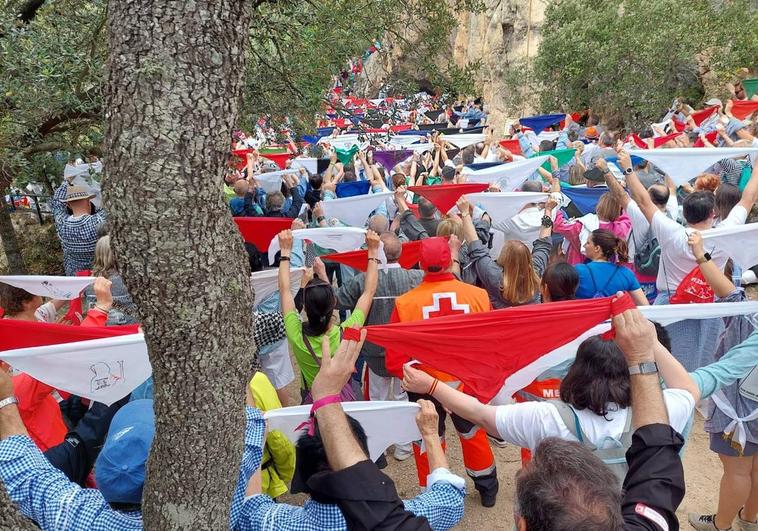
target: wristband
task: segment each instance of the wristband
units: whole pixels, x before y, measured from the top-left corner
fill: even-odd
[[[326,220],[325,216],[318,216],[317,218],[317,222],[320,223],[321,223]]]
[[[1,409],[9,405],[16,404],[18,404],[18,400],[15,396],[11,396],[1,400],[0,401],[0,409]]]
[[[290,256],[280,256],[280,261],[290,261]]]
[[[542,218],[541,222],[541,226],[547,228],[552,227],[553,225],[553,221],[550,216],[546,215],[545,214]]]
[[[110,311],[103,308],[97,304],[95,304],[94,309],[96,309],[106,314],[110,313],[108,312]]]
[[[296,432],[307,427],[307,433],[309,436],[313,436],[315,432],[315,412],[322,407],[335,403],[341,403],[341,395],[328,395],[317,400],[312,404],[309,419],[298,425],[295,429]]]
[[[430,396],[433,396],[433,394],[436,389],[437,385],[439,384],[439,380],[435,378],[432,384],[431,385],[429,390],[427,394]]]
[[[374,261],[378,264],[381,264],[381,260],[377,258],[373,257],[369,257],[368,260],[369,261]]]

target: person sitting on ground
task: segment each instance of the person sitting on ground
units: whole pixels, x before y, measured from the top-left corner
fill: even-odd
[[[315,278],[308,282],[303,291],[303,304],[308,321],[302,324],[290,290],[290,256],[293,244],[292,231],[286,230],[279,233],[281,255],[279,267],[279,287],[281,310],[284,317],[287,338],[293,350],[302,375],[301,395],[304,401],[310,400],[309,390],[322,362],[321,337],[325,335],[330,339],[334,351],[338,346],[343,328],[363,325],[370,309],[377,285],[379,236],[370,230],[366,236],[366,244],[368,248],[368,265],[365,280],[365,288],[350,317],[338,327],[332,324],[333,312],[337,304],[333,288],[326,278]]]
[[[580,299],[586,299],[610,296],[620,291],[628,291],[637,305],[648,305],[649,303],[638,281],[633,272],[622,264],[628,263],[629,259],[626,241],[618,238],[608,230],[598,229],[593,231],[584,246],[583,254],[591,261],[585,264],[579,264],[575,266],[579,275],[579,286],[575,296]]]
[[[368,454],[367,439],[362,425],[350,416],[344,416],[345,425],[339,424],[340,435],[318,412],[326,408],[336,409],[330,414],[339,415],[338,404],[330,404],[316,409],[313,435],[302,433],[297,444],[296,473],[292,488],[312,495],[302,507],[278,503],[261,492],[260,461],[260,448],[263,443],[263,430],[259,431],[261,436],[253,445],[257,445],[253,454],[257,457],[242,474],[251,475],[240,517],[241,529],[260,529],[263,521],[268,529],[349,529],[334,496],[324,496],[314,492],[311,486],[325,474],[339,469],[332,457],[327,460],[330,442],[336,437],[351,437],[358,445],[358,451],[365,460]],[[433,405],[427,401],[421,401],[417,422],[430,457],[431,471],[429,485],[425,492],[403,503],[404,508],[433,530],[446,530],[456,525],[463,515],[464,479],[449,472],[447,460],[437,434],[438,417]],[[324,354],[324,363],[313,383],[314,400],[337,394],[349,379],[363,342],[343,341],[333,358],[329,355],[330,341],[324,336],[321,349]],[[366,490],[382,496],[375,484],[366,484],[358,482],[350,487],[357,491]],[[254,408],[256,404],[253,397],[248,396],[248,406]],[[344,370],[350,364],[351,371]]]
[[[72,185],[67,177],[51,198],[50,205],[56,225],[56,230],[62,246],[64,255],[64,267],[66,275],[72,276],[79,271],[90,270],[93,262],[96,243],[98,239],[98,230],[105,221],[106,213],[103,209],[93,212],[93,206],[90,200],[95,197],[94,193],[84,186]]]

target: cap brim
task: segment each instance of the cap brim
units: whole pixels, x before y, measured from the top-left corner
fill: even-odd
[[[66,203],[81,200],[88,199],[92,199],[97,196],[94,195],[96,194],[92,194],[85,197],[75,198],[70,198],[72,199],[65,198],[61,200],[61,202]]]

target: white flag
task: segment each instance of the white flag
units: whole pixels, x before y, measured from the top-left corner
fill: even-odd
[[[494,166],[477,170],[472,170],[464,167],[463,173],[466,177],[466,182],[487,183],[498,183],[502,192],[510,192],[514,191],[524,183],[549,157],[544,155],[536,157]]]
[[[647,160],[665,172],[675,184],[681,185],[690,181],[722,159],[748,154],[752,156],[753,162],[758,154],[758,147],[749,147],[735,148],[729,147],[727,148],[675,148],[667,149],[663,148],[655,149],[638,149],[630,151],[631,154]]]
[[[255,306],[265,300],[274,293],[278,293],[278,268],[275,268],[251,273],[251,284],[254,291],[255,301]],[[301,280],[305,270],[305,267],[290,268],[290,290],[294,298],[300,288]]]
[[[717,250],[721,251],[733,259],[735,263],[746,269],[758,264],[758,224],[752,223],[751,224],[729,227],[719,227],[703,231],[701,233],[706,251],[710,252]]]
[[[549,193],[519,192],[484,192],[480,193],[467,194],[467,198],[470,203],[479,207],[486,211],[492,219],[493,225],[510,219],[521,211],[526,204],[534,203],[546,202],[549,196]]]
[[[292,231],[294,239],[308,240],[316,244],[325,249],[329,249],[338,252],[357,250],[365,243],[366,229],[351,227],[323,227],[319,228],[296,229]],[[276,253],[280,250],[278,235],[272,238],[268,251],[269,263],[273,263],[275,258]]]
[[[34,295],[62,300],[69,300],[77,298],[82,290],[94,282],[96,277],[88,277],[28,275],[11,275],[9,276],[0,276],[0,282],[22,289]]]
[[[382,202],[393,195],[393,192],[384,192],[380,193],[373,193],[325,201],[322,202],[324,214],[327,218],[335,218],[352,227],[363,227],[370,213],[380,206]]]
[[[463,149],[470,145],[480,143],[484,141],[484,134],[470,134],[459,134],[443,135],[442,138],[446,141],[452,144],[461,149]]]

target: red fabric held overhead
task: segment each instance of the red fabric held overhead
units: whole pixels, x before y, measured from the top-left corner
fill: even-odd
[[[734,117],[740,120],[743,120],[758,110],[758,101],[754,100],[736,101],[733,100],[731,112]]]
[[[261,156],[266,158],[276,163],[279,168],[283,170],[286,169],[286,163],[289,159],[293,157],[294,155],[290,153],[271,153],[273,154],[265,153],[261,153]]]
[[[0,351],[54,345],[119,336],[138,333],[139,325],[111,326],[104,327],[74,326],[63,324],[35,322],[6,319],[1,319],[0,324]]]
[[[487,403],[499,392],[506,378],[553,350],[573,340],[586,331],[611,317],[635,306],[628,293],[614,302],[612,297],[541,304],[509,308],[482,313],[455,315],[426,320],[367,327],[367,340],[387,349],[387,366],[395,364],[395,359],[407,355],[431,367],[455,376],[465,384],[480,401]],[[359,339],[359,329],[345,329],[345,339]]]
[[[466,194],[482,192],[488,189],[489,185],[486,183],[469,183],[467,184],[435,185],[413,186],[407,189],[418,194],[425,198],[435,205],[442,214],[446,214],[456,203],[461,196]]]
[[[704,121],[716,112],[718,111],[719,107],[718,105],[699,110],[694,112],[690,115],[695,123],[698,126]]]
[[[322,260],[327,260],[340,263],[364,272],[367,270],[368,262],[368,250],[357,250],[345,252],[329,254],[321,257]],[[402,243],[402,252],[398,262],[401,267],[405,269],[412,269],[419,261],[419,255],[421,240]]]
[[[266,252],[272,239],[283,230],[290,229],[292,224],[292,219],[286,218],[252,217],[233,217],[245,242],[254,244],[260,252]]]
[[[653,138],[654,147],[657,148],[674,139],[683,133],[676,132],[678,133],[674,133],[667,135]]]

